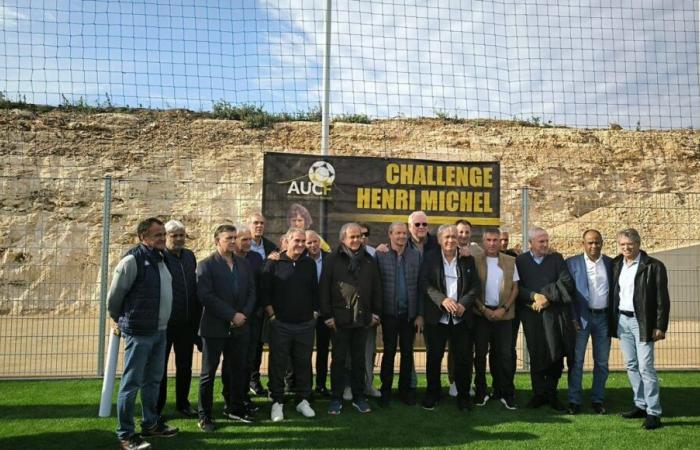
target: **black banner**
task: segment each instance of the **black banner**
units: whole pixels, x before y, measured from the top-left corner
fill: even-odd
[[[406,220],[412,211],[423,210],[427,215],[432,228],[461,219],[469,220],[474,226],[498,226],[500,222],[500,167],[498,162],[452,162],[408,159],[306,155],[283,153],[265,153],[264,164],[263,214],[267,217],[266,234],[278,237],[292,225],[300,226],[303,218],[303,227],[319,231],[329,242],[336,243],[338,239],[337,232],[342,224],[352,221],[371,223],[373,242],[385,242],[387,223]]]

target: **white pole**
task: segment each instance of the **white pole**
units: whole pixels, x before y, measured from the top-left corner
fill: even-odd
[[[120,343],[120,335],[111,330],[108,348],[108,354],[105,363],[105,367],[103,377],[103,381],[99,411],[99,417],[107,417],[111,416],[112,398],[116,374],[116,369]]]
[[[322,110],[322,125],[321,148],[321,154],[327,157],[329,148],[329,131],[330,121],[329,102],[330,80],[330,62],[331,40],[331,22],[332,0],[326,0],[325,32],[324,58],[323,73],[323,87]]]

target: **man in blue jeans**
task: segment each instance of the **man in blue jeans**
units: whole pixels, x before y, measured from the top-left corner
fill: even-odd
[[[118,426],[117,434],[122,450],[141,450],[150,449],[151,445],[140,438],[161,436],[166,437],[177,435],[178,429],[169,426],[160,420],[157,408],[159,389],[165,366],[166,331],[172,308],[172,278],[163,255],[166,234],[163,222],[155,218],[149,218],[139,223],[137,229],[140,244],[128,251],[116,267],[107,300],[110,317],[114,320],[125,342],[124,369],[119,388],[117,403]],[[142,416],[140,437],[135,431],[134,416],[135,398],[141,390]]]
[[[670,303],[667,272],[663,263],[640,250],[641,240],[639,233],[633,227],[618,232],[617,241],[621,254],[613,260],[613,283],[611,335],[619,338],[633,394],[634,406],[632,410],[622,413],[622,417],[627,419],[646,418],[642,426],[649,431],[661,427],[660,385],[654,365],[654,348],[656,342],[665,339],[670,313]]]
[[[583,252],[566,260],[567,267],[575,283],[575,297],[572,306],[572,314],[576,331],[576,337],[573,363],[569,369],[568,380],[568,413],[574,415],[580,413],[583,393],[582,382],[584,358],[588,342],[591,336],[594,363],[591,402],[593,410],[598,414],[605,414],[606,410],[604,405],[605,393],[605,385],[608,375],[608,363],[611,340],[608,330],[610,289],[612,280],[612,258],[602,254],[603,240],[600,232],[590,228],[584,232],[582,238]]]

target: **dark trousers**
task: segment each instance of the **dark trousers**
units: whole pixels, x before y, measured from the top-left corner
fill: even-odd
[[[475,385],[477,397],[486,394],[487,389],[486,374],[486,358],[488,352],[490,370],[493,380],[494,392],[505,398],[513,398],[515,393],[514,382],[514,367],[512,363],[512,353],[511,349],[512,339],[512,325],[510,320],[491,321],[481,316],[475,316],[474,338],[476,353],[474,364],[475,370]]]
[[[294,389],[297,403],[310,398],[312,383],[312,370],[311,361],[313,350],[315,327],[315,320],[306,323],[296,324],[282,322],[278,320],[270,321],[270,335],[269,339],[270,353],[269,389],[273,402],[284,403],[285,376],[290,365],[294,374]]]
[[[317,321],[315,329],[316,335],[316,355],[315,362],[316,378],[315,387],[326,387],[326,384],[328,372],[328,360],[332,329],[326,326],[323,320],[320,317]]]
[[[355,400],[364,398],[366,385],[366,374],[365,351],[366,342],[368,335],[369,329],[365,327],[357,327],[355,328],[338,328],[332,335],[332,350],[331,377],[332,395],[335,400],[342,401],[342,395],[346,385],[345,372],[346,361],[349,351],[351,362],[351,385],[353,396]]]
[[[455,381],[459,397],[465,398],[469,397],[469,387],[471,380],[473,338],[472,331],[462,322],[458,324],[443,324],[425,325],[424,332],[427,354],[426,376],[427,380],[426,396],[435,399],[439,399],[441,394],[441,386],[440,379],[441,367],[446,345],[449,340],[450,350],[454,356],[454,367]]]
[[[517,340],[519,332],[521,321],[519,314],[518,308],[515,308],[515,312],[514,319],[510,321],[512,326],[511,347],[511,361],[514,371],[517,370],[517,350],[516,348],[517,344]]]
[[[403,395],[409,392],[411,388],[410,386],[414,360],[413,355],[415,332],[414,320],[409,320],[406,314],[398,316],[386,316],[382,317],[381,321],[383,341],[383,353],[380,372],[382,396],[390,397],[392,388],[394,373],[394,365],[397,346],[397,341],[400,346],[401,353],[399,379],[399,393]]]
[[[551,363],[547,368],[536,370],[532,365],[530,371],[532,387],[535,395],[550,399],[556,398],[559,379],[560,379],[563,371],[563,357]]]
[[[185,409],[191,406],[188,398],[189,394],[192,376],[192,369],[193,351],[195,340],[195,335],[191,324],[187,323],[176,323],[168,326],[167,333],[167,338],[165,350],[165,368],[160,386],[159,395],[156,407],[159,415],[162,413],[166,402],[167,394],[167,367],[171,348],[173,348],[175,355],[176,377],[176,409]]]
[[[260,368],[262,363],[263,347],[262,335],[263,325],[265,319],[254,313],[251,315],[249,323],[250,329],[250,339],[248,349],[247,361],[248,373],[248,380],[250,385],[256,385],[260,383]]]
[[[242,327],[234,329],[228,338],[202,338],[202,367],[200,376],[199,395],[199,418],[211,417],[213,401],[213,387],[220,358],[222,353],[227,370],[222,374],[225,390],[224,402],[231,411],[239,412],[243,410],[245,397],[248,388],[247,383],[246,357],[249,340],[249,326],[245,325]]]

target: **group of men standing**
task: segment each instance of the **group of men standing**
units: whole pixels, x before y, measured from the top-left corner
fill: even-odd
[[[382,326],[383,352],[380,373],[379,405],[387,408],[392,402],[395,356],[400,347],[398,398],[408,405],[416,404],[416,380],[413,356],[416,333],[424,334],[427,388],[421,407],[432,411],[443,398],[440,379],[443,356],[449,344],[448,366],[458,410],[469,410],[495,397],[508,409],[516,410],[514,381],[518,327],[522,323],[529,353],[533,394],[527,406],[535,408],[545,405],[574,414],[581,412],[583,360],[589,337],[593,340],[594,374],[591,402],[595,413],[605,414],[604,396],[611,336],[620,338],[636,407],[622,416],[645,419],[645,429],[660,427],[659,383],[654,368],[654,342],[664,338],[668,323],[669,305],[666,270],[662,263],[640,250],[641,240],[635,229],[622,230],[617,237],[621,254],[613,260],[602,254],[602,235],[594,229],[583,233],[583,253],[567,259],[550,249],[547,231],[537,227],[528,232],[529,249],[519,255],[508,247],[508,235],[494,228],[483,229],[481,246],[470,242],[472,227],[466,220],[438,227],[436,235],[430,234],[427,214],[417,210],[404,222],[394,222],[388,226],[387,242],[374,248],[368,247],[369,225],[348,222],[339,230],[339,246],[329,254],[320,250],[321,237],[312,230],[290,228],[281,241],[281,250],[263,236],[265,218],[253,213],[247,226],[220,225],[214,232],[215,251],[197,264],[194,254],[185,248],[186,232],[183,223],[149,218],[138,224],[139,245],[127,252],[116,268],[108,299],[108,311],[126,342],[124,370],[119,389],[117,435],[123,449],[150,449],[144,438],[174,435],[179,431],[162,420],[167,378],[165,370],[171,347],[176,351],[176,410],[197,419],[202,431],[214,431],[213,386],[221,362],[225,417],[251,423],[258,411],[249,394],[265,395],[260,379],[263,327],[267,330],[270,352],[268,389],[272,403],[270,417],[273,422],[284,420],[285,391],[294,391],[296,411],[307,418],[316,416],[311,404],[313,377],[312,356],[316,342],[316,394],[331,396],[328,414],[340,415],[345,398],[362,414],[372,411],[365,395],[371,393],[376,327]],[[203,352],[197,410],[188,401],[194,345]],[[567,409],[556,396],[565,358],[569,366],[569,405]],[[134,403],[140,389],[143,409],[140,435],[134,429]],[[330,391],[326,387],[329,344],[331,348]],[[487,358],[493,380],[491,393],[486,380]],[[470,392],[474,367],[474,392]]]

